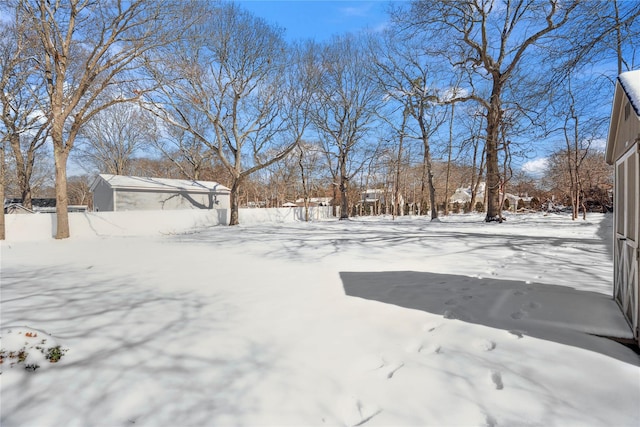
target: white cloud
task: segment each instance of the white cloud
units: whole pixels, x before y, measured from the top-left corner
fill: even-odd
[[[527,162],[522,165],[522,171],[529,174],[534,175],[540,175],[544,173],[547,168],[549,163],[549,159],[545,157],[541,157]]]
[[[603,152],[606,150],[607,140],[602,138],[597,138],[599,139],[594,139],[590,141],[589,142],[589,146],[590,150],[594,151]],[[582,143],[586,146],[584,142]]]
[[[339,9],[342,15],[348,17],[364,17],[368,16],[372,8],[372,4],[368,2],[367,3],[363,3],[357,6],[352,6],[342,7]]]

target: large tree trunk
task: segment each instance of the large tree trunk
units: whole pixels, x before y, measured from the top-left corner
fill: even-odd
[[[345,176],[341,176],[340,183],[340,219],[349,219],[348,201],[348,197],[347,193],[348,189],[348,182]]]
[[[56,230],[55,239],[62,239],[70,237],[70,232],[68,214],[67,176],[67,172],[66,168],[68,156],[68,151],[61,147],[54,141],[55,182],[56,194]]]
[[[498,157],[498,152],[499,132],[501,121],[501,110],[500,89],[498,81],[499,76],[494,76],[494,84],[487,116],[486,163],[487,175],[486,184],[487,212],[485,220],[487,222],[496,221],[501,222],[500,211],[500,199],[499,195],[500,185],[500,175]]]
[[[240,179],[234,178],[231,186],[230,197],[230,215],[229,226],[239,225],[239,189],[241,184]]]
[[[17,177],[19,187],[23,206],[28,209],[32,209],[32,193],[30,185],[30,180],[33,163],[33,154],[31,153],[25,161],[20,145],[20,138],[19,134],[12,134],[10,140],[10,142],[16,163]]]
[[[307,183],[307,177],[305,173],[304,162],[303,163],[304,157],[304,153],[302,149],[298,145],[299,153],[298,162],[301,174],[301,181],[303,193],[303,199],[305,218],[305,222],[310,221],[309,208],[309,193]]]
[[[429,198],[431,210],[431,221],[436,220],[438,216],[437,204],[435,187],[433,181],[433,176],[432,161],[430,153],[430,146],[428,138],[428,134],[424,125],[422,121],[422,115],[419,120],[422,133],[423,137],[424,153],[424,163],[426,175]]]
[[[340,218],[341,220],[349,218],[348,193],[348,178],[346,166],[346,154],[342,154],[340,157],[340,182],[339,186],[341,199],[341,207]]]

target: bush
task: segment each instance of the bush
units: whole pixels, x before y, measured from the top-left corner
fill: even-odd
[[[541,208],[541,204],[540,200],[536,197],[533,197],[531,200],[530,204],[530,208],[534,210],[540,210]]]
[[[475,206],[476,213],[477,212],[484,212],[484,207],[483,202],[477,202]]]

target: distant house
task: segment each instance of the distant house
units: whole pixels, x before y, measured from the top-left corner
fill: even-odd
[[[35,212],[34,211],[27,208],[22,205],[23,204],[17,203],[9,203],[4,206],[4,212],[7,214],[32,214]]]
[[[56,198],[31,198],[31,209],[25,208],[23,204],[23,200],[20,198],[10,198],[5,200],[5,213],[56,213]],[[73,211],[72,208],[82,208],[79,206],[68,206],[69,213]]]
[[[93,194],[94,210],[101,211],[169,210],[190,209],[228,209],[230,205],[230,189],[216,182],[142,177],[102,174],[97,176],[90,188]]]
[[[640,260],[640,96],[640,70],[621,73],[616,84],[606,151],[606,162],[615,166],[614,199],[614,297],[631,325],[636,342],[640,335],[639,325],[640,313],[640,286],[639,282]]]
[[[471,187],[461,187],[456,189],[453,195],[449,199],[449,204],[450,208],[454,207],[456,204],[460,207],[464,207],[471,202]],[[516,212],[519,201],[525,206],[530,206],[532,198],[527,196],[519,196],[509,193],[504,193],[505,200],[505,210],[509,209]],[[486,184],[483,182],[479,182],[476,197],[476,202],[483,202],[484,200]],[[470,210],[474,210],[475,207],[466,206]],[[504,194],[500,191],[500,198]]]
[[[332,201],[332,197],[313,197],[308,199],[309,206],[315,207],[318,206],[331,206]],[[300,198],[295,200],[295,202],[297,206],[304,206],[304,198]]]
[[[385,204],[387,200],[386,198],[388,195],[389,199],[390,204],[394,202],[394,195],[392,191],[388,191],[383,189],[367,189],[361,193],[361,202],[366,203],[376,203]],[[399,198],[399,203],[404,206],[404,198],[400,193]]]

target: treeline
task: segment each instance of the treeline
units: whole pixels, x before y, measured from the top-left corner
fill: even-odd
[[[599,150],[606,137],[613,84],[618,73],[634,68],[639,35],[640,3],[623,1],[493,0],[419,1],[389,5],[390,24],[383,32],[339,35],[324,43],[307,40],[286,42],[283,31],[230,2],[172,1],[149,0],[90,2],[75,0],[10,0],[3,3],[0,25],[0,98],[2,102],[0,195],[20,196],[27,205],[34,194],[56,193],[57,238],[69,237],[67,205],[87,202],[90,175],[105,173],[215,180],[231,188],[231,224],[238,224],[238,207],[252,203],[273,206],[294,200],[328,196],[339,206],[342,219],[364,211],[360,205],[363,190],[376,189],[386,193],[385,212],[400,214],[401,205],[435,218],[448,208],[447,198],[460,186],[475,188],[486,182],[486,196],[482,203],[488,221],[501,221],[506,192],[563,200],[571,204],[576,219],[585,199],[605,198],[612,179]],[[534,179],[513,168],[543,144],[550,147],[542,179]]]

